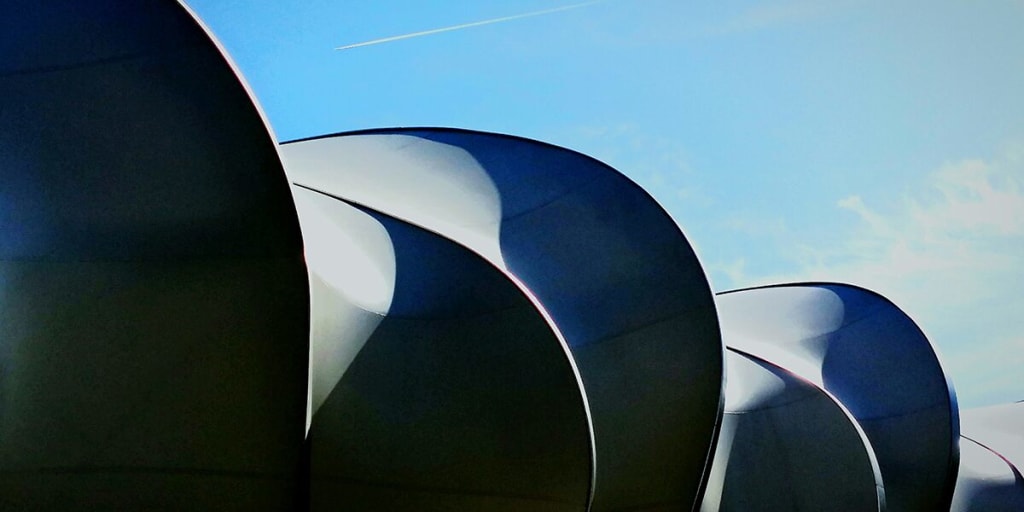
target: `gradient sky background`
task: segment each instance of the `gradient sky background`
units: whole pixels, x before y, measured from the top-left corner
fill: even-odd
[[[515,134],[575,149],[603,160],[640,183],[671,212],[698,251],[715,291],[785,281],[830,280],[862,285],[884,294],[908,312],[939,347],[963,408],[1024,399],[1024,29],[1024,0],[690,2],[679,0],[609,0],[555,13],[342,51],[332,48],[364,41],[564,6],[573,0],[476,0],[472,2],[413,0],[297,0],[291,1],[187,0],[235,59],[255,92],[281,141],[366,127],[449,126]]]

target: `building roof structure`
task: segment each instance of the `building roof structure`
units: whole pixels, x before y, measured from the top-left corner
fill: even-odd
[[[298,221],[273,136],[235,70],[197,20],[176,2],[130,2],[107,0],[10,1],[0,8],[0,216],[0,510],[218,509],[279,510],[290,508],[299,491],[308,358],[308,281]]]
[[[718,419],[722,378],[722,351],[710,287],[691,247],[674,222],[643,190],[606,164],[566,149],[520,138],[459,129],[379,129],[282,144],[282,157],[291,180],[301,189],[313,190],[399,218],[474,250],[533,297],[565,344],[583,388],[594,438],[595,471],[592,510],[613,510],[657,505],[690,508],[697,498]],[[321,342],[314,331],[314,348]]]
[[[858,423],[836,399],[824,390],[784,369],[750,355],[729,348],[727,352],[727,380],[724,415],[708,485],[700,510],[704,512],[753,510],[851,510],[864,511],[885,509],[884,488],[874,451]]]
[[[834,283],[795,283],[724,292],[716,296],[726,347],[775,364],[822,389],[844,406],[863,430],[878,461],[885,490],[886,508],[891,511],[944,509],[949,506],[958,464],[959,421],[955,393],[931,344],[920,329],[902,310],[880,295],[858,287]]]
[[[303,220],[312,208],[349,228],[358,222],[380,230],[379,242],[388,244],[394,262],[389,306],[380,316],[355,356],[314,415],[308,437],[311,503],[315,509],[329,509],[341,503],[355,510],[418,510],[426,507],[447,510],[516,510],[585,511],[592,483],[592,437],[582,388],[554,328],[526,293],[483,258],[436,234],[375,212],[366,211],[313,191],[298,189],[295,194]],[[329,348],[343,347],[349,336],[326,339],[314,328],[314,344],[327,352],[311,361],[314,375],[331,356]],[[341,300],[324,301],[324,294],[313,293],[315,319],[332,318]],[[341,254],[335,265],[348,264],[354,260]],[[308,237],[330,235],[321,231],[306,232]]]
[[[713,294],[699,261],[679,227],[647,193],[613,168],[575,151],[513,136],[446,128],[391,128],[336,134],[279,145],[236,69],[203,25],[177,1],[11,0],[0,9],[0,254],[0,508],[18,510],[124,509],[609,511],[628,510],[1020,510],[1024,505],[1024,408],[1018,403],[964,412],[962,433],[954,390],[922,329],[894,304],[869,290],[837,283],[793,283]]]
[[[951,512],[1009,511],[1024,510],[1024,479],[1020,470],[1024,466],[1024,402],[962,410],[961,464],[952,505]]]

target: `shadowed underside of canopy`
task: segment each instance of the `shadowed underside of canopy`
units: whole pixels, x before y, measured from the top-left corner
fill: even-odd
[[[592,436],[581,387],[563,342],[531,299],[486,260],[441,236],[375,212],[364,211],[317,192],[297,188],[295,195],[304,228],[315,214],[355,233],[376,232],[373,253],[392,262],[382,283],[390,299],[337,383],[332,387],[313,418],[309,438],[312,503],[317,510],[341,504],[354,510],[522,510],[585,511],[592,483]],[[329,339],[329,331],[320,331],[313,341],[327,353],[351,340],[344,331]],[[314,315],[330,316],[339,304],[314,293]],[[321,364],[330,364],[329,356],[312,360],[314,375]],[[342,251],[336,264],[359,262]],[[330,237],[329,231],[306,231],[307,237]],[[342,289],[336,298],[349,299]]]
[[[856,422],[836,400],[817,386],[765,361],[727,349],[727,382],[724,417],[707,490],[700,511],[705,512],[759,510],[848,510],[855,511],[884,510],[884,490],[877,463],[869,443]]]
[[[895,305],[873,292],[847,285],[824,283],[808,283],[771,286],[720,293],[716,298],[726,346],[755,356],[780,367],[825,390],[846,408],[864,431],[876,456],[885,488],[886,507],[889,511],[934,510],[948,507],[958,467],[958,418],[955,395],[930,343],[913,321]]]
[[[280,510],[291,507],[298,493],[308,359],[308,286],[298,222],[272,136],[242,83],[203,28],[176,2],[124,2],[108,0],[12,1],[0,5],[0,230],[0,504],[3,510],[214,509]]]
[[[433,232],[476,252],[530,292],[562,334],[581,377],[592,418],[596,455],[596,476],[592,510],[639,510],[688,509],[697,500],[717,421],[722,380],[722,351],[713,301],[703,270],[679,228],[645,192],[613,169],[593,159],[565,149],[515,137],[453,129],[393,129],[345,134],[283,144],[280,151],[290,178],[297,185],[377,210]],[[338,365],[327,383],[339,379],[345,365]]]
[[[936,510],[971,511],[1024,509],[1024,407],[1019,403],[965,412],[962,438],[954,392],[927,338],[906,314],[879,295],[853,286],[825,283],[777,285],[712,295],[703,270],[680,229],[645,191],[605,164],[570,150],[506,135],[438,128],[367,130],[277,145],[241,78],[200,23],[176,1],[10,0],[0,5],[0,300],[0,510],[138,509],[587,511],[722,510]],[[723,339],[728,348],[729,387],[724,390]]]
[[[1012,511],[1024,510],[1024,478],[1021,473],[1024,466],[1024,402],[1013,403],[966,410],[962,412],[961,465],[951,512]]]

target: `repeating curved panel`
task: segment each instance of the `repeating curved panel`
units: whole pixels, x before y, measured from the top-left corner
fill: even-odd
[[[184,8],[172,1],[137,2],[106,0],[12,0],[0,5],[0,184],[0,508],[6,510],[291,509],[296,499],[298,466],[301,460],[308,359],[308,284],[296,214],[273,140],[256,107],[216,45]]]
[[[568,343],[583,381],[592,414],[597,456],[593,510],[649,510],[690,508],[696,502],[718,415],[722,375],[722,351],[713,302],[704,273],[688,243],[667,214],[640,188],[606,165],[574,152],[524,139],[458,130],[432,129],[396,129],[348,134],[285,144],[280,149],[291,179],[297,184],[373,208],[435,232],[472,249],[524,285],[539,300]]]
[[[963,436],[971,439],[989,448],[1007,460],[1017,471],[1021,471],[1024,466],[1024,400],[1013,403],[966,410],[962,414],[962,432]]]
[[[358,340],[345,332],[314,331],[314,351],[331,352],[317,347],[348,347],[356,354],[313,418],[309,438],[312,503],[315,509],[380,510],[585,511],[592,482],[592,436],[580,383],[564,344],[528,296],[485,259],[446,239],[383,214],[361,211],[339,200],[298,187],[294,192],[305,230],[314,216],[324,217],[351,232],[370,233],[371,248],[354,248],[342,239],[334,265],[353,265],[369,270],[362,255],[368,252],[384,260],[379,297],[389,296],[383,311],[364,311],[380,317]],[[333,303],[313,295],[315,316],[331,316]],[[322,244],[336,240],[329,231],[315,230],[307,236],[327,238]],[[346,309],[365,308],[367,304],[348,297]],[[319,357],[313,361],[314,374],[321,370]]]
[[[831,397],[819,388],[773,365],[727,349],[727,381],[724,417],[707,490],[701,512],[763,510],[813,511],[828,510],[868,511],[884,509],[884,493],[880,474],[869,443],[853,418]]]
[[[950,512],[1013,512],[1024,510],[1024,481],[1018,469],[997,453],[984,446],[966,437],[962,437],[960,444],[960,466]]]
[[[839,400],[863,428],[877,457],[885,487],[888,510],[935,510],[948,507],[957,469],[958,418],[954,393],[928,340],[910,318],[885,298],[861,288],[837,284],[792,284],[727,292],[716,296],[726,345],[769,361],[821,387]]]
[[[319,409],[340,380],[367,340],[390,310],[393,298],[397,271],[394,250],[390,237],[382,225],[369,216],[332,198],[297,187],[294,192],[306,246],[306,256],[311,282],[311,298],[310,411],[306,421],[311,421],[312,411]]]

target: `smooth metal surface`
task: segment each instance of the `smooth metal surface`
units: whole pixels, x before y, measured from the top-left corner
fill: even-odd
[[[376,253],[388,278],[381,281],[390,301],[383,312],[365,311],[364,316],[381,315],[366,332],[337,331],[338,337],[327,338],[328,331],[314,331],[314,352],[326,351],[318,347],[353,347],[356,354],[313,418],[309,436],[312,505],[317,510],[406,510],[585,511],[591,485],[592,443],[582,390],[563,342],[527,295],[486,260],[441,236],[381,214],[361,210],[317,192],[296,187],[295,194],[305,230],[312,210],[353,232],[374,232],[372,250],[339,245],[334,265],[360,264],[363,251]],[[314,315],[330,318],[333,304],[314,294]],[[306,236],[328,238],[334,240],[328,231],[314,231]],[[351,299],[341,311],[366,307]],[[322,372],[319,359],[313,361],[314,372]]]
[[[998,454],[985,446],[966,437],[962,437],[960,443],[960,466],[951,508],[951,512],[1018,512],[1024,509],[1024,481],[1019,470]]]
[[[167,1],[135,2],[106,0],[12,1],[0,4],[0,180],[0,510],[292,510],[299,488],[308,358],[308,284],[296,214],[273,140],[255,105],[213,41],[179,3]]]
[[[872,292],[848,285],[807,283],[748,289],[719,294],[716,298],[726,346],[757,356],[809,381],[836,397],[858,422],[869,439],[881,469],[888,511],[935,510],[949,507],[958,465],[958,416],[954,392],[941,367],[931,344],[910,318],[889,301]]]
[[[991,449],[1005,459],[1018,471],[1024,470],[1024,401],[1019,401],[1014,403],[971,409],[962,412],[962,435],[978,442]]]
[[[855,511],[884,510],[884,494],[881,476],[870,445],[857,423],[841,405],[821,389],[771,364],[732,350],[726,350],[727,378],[725,411],[707,491],[701,508],[701,512],[758,510],[799,511],[844,510]]]
[[[11,0],[0,5],[0,299],[0,510],[293,510],[297,509],[553,511],[686,510],[703,502],[703,510],[879,510],[883,501],[896,510],[1015,510],[1024,508],[1024,408],[1020,403],[969,412],[961,439],[955,396],[926,337],[901,310],[877,294],[842,284],[797,284],[726,292],[717,299],[732,367],[722,418],[723,353],[715,302],[691,247],[667,214],[639,187],[604,164],[572,151],[515,137],[451,129],[379,129],[294,142],[280,146],[300,210],[302,233],[277,147],[255,103],[211,36],[175,1]],[[714,467],[706,467],[722,422]]]
[[[306,421],[311,421],[312,411],[318,410],[340,380],[367,340],[390,310],[394,295],[397,270],[393,244],[384,227],[370,216],[327,196],[301,188],[294,188],[294,195],[306,245],[306,258],[311,278],[311,352],[310,361],[311,383],[310,413]]]
[[[614,170],[593,159],[565,149],[513,137],[452,129],[395,129],[352,133],[284,144],[280,151],[290,178],[297,184],[366,206],[437,233],[476,252],[523,285],[541,303],[569,345],[583,382],[592,415],[597,455],[593,510],[686,510],[697,502],[718,416],[722,377],[722,350],[712,296],[704,274],[689,244],[672,220],[644,191]]]
[[[964,410],[961,414],[961,463],[951,512],[1012,511],[1024,510],[1024,478],[1021,473],[1024,468],[1024,401],[1006,404]]]

